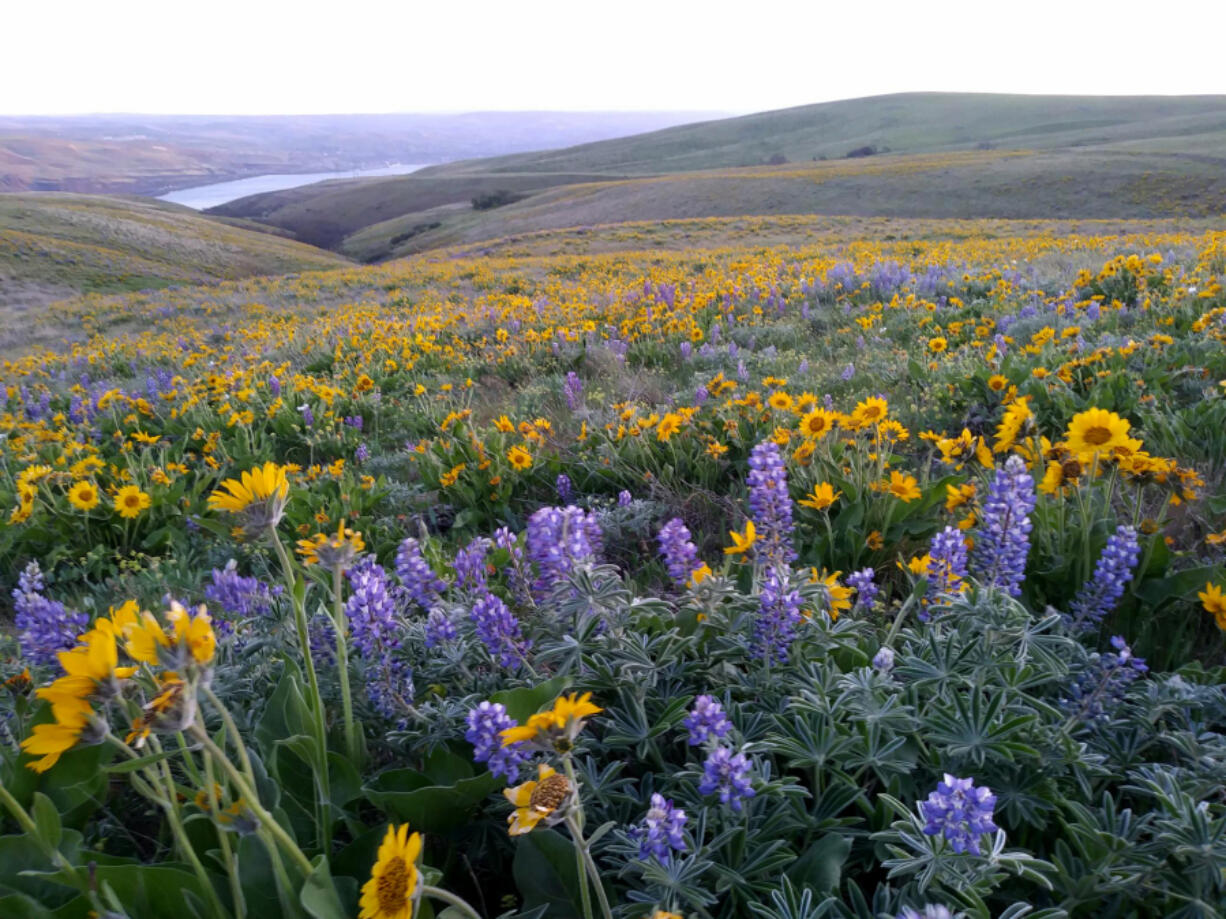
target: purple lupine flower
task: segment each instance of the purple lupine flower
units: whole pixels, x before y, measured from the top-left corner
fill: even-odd
[[[1095,653],[1091,655],[1089,665],[1079,673],[1070,687],[1068,697],[1060,700],[1061,704],[1076,720],[1091,723],[1109,721],[1112,713],[1123,700],[1127,687],[1149,670],[1145,660],[1134,655],[1122,636],[1115,636],[1110,641],[1116,652]]]
[[[618,499],[618,505],[622,507],[629,506],[633,500],[631,492],[627,490],[623,490],[619,492]]]
[[[510,667],[522,660],[529,645],[522,637],[519,621],[499,597],[487,593],[473,604],[470,615],[478,636],[493,659],[502,667]]]
[[[754,631],[751,643],[751,653],[755,657],[769,661],[787,662],[788,649],[795,635],[796,628],[802,620],[800,609],[802,600],[798,591],[788,589],[786,569],[775,568],[771,572],[761,590],[759,612],[754,624]]]
[[[867,567],[860,570],[852,572],[846,578],[847,585],[856,590],[856,606],[865,609],[870,609],[879,591],[878,586],[875,581],[875,572],[873,568]]]
[[[384,717],[395,722],[402,730],[407,724],[407,715],[414,696],[413,671],[408,663],[387,653],[382,655],[366,671],[365,682],[368,698],[375,710]]]
[[[490,545],[489,540],[483,537],[476,537],[455,554],[454,567],[457,576],[456,587],[463,589],[467,589],[482,593],[486,591],[486,556]]]
[[[211,582],[205,586],[204,596],[207,601],[229,615],[243,618],[270,613],[275,599],[284,589],[279,585],[271,587],[254,577],[245,577],[238,574],[236,560],[230,559],[224,569],[212,569]]]
[[[996,798],[987,787],[975,787],[972,778],[961,779],[947,773],[925,802],[919,804],[921,815],[927,822],[922,831],[928,836],[944,836],[956,853],[970,852],[976,855],[981,853],[979,838],[982,834],[994,832],[999,829],[992,820]]]
[[[363,430],[364,420],[361,415],[356,415],[352,416],[346,416],[344,419],[344,424],[349,427],[351,427],[360,432]]]
[[[718,700],[709,695],[700,695],[695,699],[694,706],[682,723],[688,732],[687,744],[691,746],[699,746],[709,741],[723,740],[731,730],[732,725]]]
[[[704,795],[718,793],[721,803],[727,804],[736,812],[742,811],[742,800],[754,797],[756,793],[750,784],[749,777],[751,765],[744,753],[733,754],[731,748],[720,746],[713,750],[704,763],[704,776],[699,785],[699,792]]]
[[[568,502],[572,495],[572,484],[570,478],[564,473],[560,473],[557,477],[555,483],[555,489],[558,499],[563,502]]]
[[[268,386],[270,391],[274,397],[279,397],[281,393],[281,384],[277,376],[274,375],[269,377]]]
[[[744,382],[748,380],[749,376],[743,359],[738,361],[738,364],[736,374],[739,381]],[[730,349],[735,346],[734,342],[730,347]]]
[[[930,559],[926,573],[930,586],[929,595],[938,601],[961,592],[967,573],[967,552],[963,535],[958,529],[948,526],[932,538],[930,552]],[[929,615],[926,608],[919,613],[920,621],[927,621]]]
[[[956,919],[946,906],[938,904],[926,904],[920,911],[910,907],[905,907],[897,914],[896,919]]]
[[[354,454],[354,459],[356,463],[360,465],[366,462],[370,456],[370,451],[366,443],[362,442],[357,447]]]
[[[755,445],[749,459],[750,470],[747,480],[751,514],[759,535],[757,557],[776,564],[788,564],[797,557],[790,540],[793,528],[792,507],[785,468],[779,447],[772,441],[767,440]]]
[[[628,835],[639,843],[638,859],[647,860],[653,856],[662,863],[668,863],[673,851],[683,852],[687,849],[683,833],[687,818],[685,811],[674,806],[672,802],[658,793],[653,793],[650,807],[641,824],[630,829]]]
[[[424,609],[429,609],[437,602],[440,592],[446,588],[446,583],[438,577],[423,556],[419,542],[414,538],[408,537],[401,544],[398,550],[395,563],[397,575],[407,591],[409,596]]]
[[[298,408],[302,415],[304,423],[307,427],[312,427],[315,422],[315,416],[310,406],[304,404]]]
[[[386,571],[371,556],[359,561],[345,572],[350,584],[350,595],[345,604],[345,610],[350,627],[352,645],[365,657],[372,659],[383,656],[388,650],[399,646],[398,625],[396,617],[396,604],[390,589]]]
[[[710,398],[710,392],[706,386],[699,386],[695,392],[695,403],[698,405],[703,405]]]
[[[501,731],[517,726],[517,722],[508,715],[503,704],[483,701],[468,712],[465,738],[474,748],[473,761],[488,764],[491,773],[505,777],[510,784],[518,780],[520,767],[531,758],[522,741],[503,746],[500,735]]]
[[[976,531],[973,564],[974,573],[984,584],[1001,588],[1014,597],[1021,594],[1032,526],[1029,516],[1035,508],[1036,500],[1034,482],[1021,457],[1013,455],[997,470],[982,508],[980,524]]]
[[[840,375],[840,379],[845,382],[849,381],[855,376],[855,368],[854,363],[849,362],[841,373]]]
[[[526,601],[531,601],[529,577],[524,570],[524,552],[515,533],[505,526],[494,532],[494,543],[496,547],[508,552],[509,558],[503,569],[509,587],[516,597]]]
[[[895,655],[892,649],[887,646],[882,646],[872,659],[872,665],[875,669],[884,674],[888,674],[893,668],[895,661]]]
[[[1100,622],[1115,606],[1123,594],[1127,583],[1132,580],[1140,552],[1136,529],[1127,525],[1120,525],[1109,539],[1098,560],[1093,577],[1082,586],[1071,605],[1071,622],[1076,628]]]
[[[581,379],[575,372],[572,371],[567,373],[563,387],[568,409],[572,412],[576,410],[582,401],[584,389],[583,383]]]
[[[690,541],[691,533],[680,518],[673,518],[662,527],[658,535],[659,551],[664,558],[669,575],[677,586],[683,587],[689,584],[697,564],[697,547]]]
[[[312,658],[317,664],[330,665],[336,658],[335,633],[335,627],[331,617],[326,614],[317,614],[310,621],[308,625],[308,640]]]
[[[453,641],[458,636],[455,624],[443,609],[437,607],[429,611],[425,627],[425,648],[432,648]]]
[[[544,507],[532,514],[527,526],[527,555],[537,568],[538,576],[533,585],[534,591],[540,596],[546,595],[559,583],[565,580],[577,565],[594,560],[599,550],[600,529],[595,517],[574,506],[564,508]]]
[[[683,341],[680,345],[680,353],[682,360],[688,361],[692,357],[693,347],[691,342],[687,341]]]
[[[797,372],[800,376],[806,374],[809,370],[809,362],[807,358],[803,358],[797,368]]]
[[[18,639],[22,657],[37,665],[48,665],[56,662],[58,652],[72,649],[77,643],[77,638],[86,631],[89,621],[87,614],[69,610],[61,603],[48,598],[42,594],[45,586],[42,573],[37,561],[30,561],[19,576],[18,585],[12,592],[15,614],[14,624],[18,632]]]

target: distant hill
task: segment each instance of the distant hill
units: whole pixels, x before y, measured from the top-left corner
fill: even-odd
[[[1226,96],[1101,97],[920,93],[847,100],[699,123],[556,150],[465,161],[431,167],[403,177],[332,182],[243,199],[225,205],[219,213],[261,220],[364,261],[381,260],[423,250],[557,228],[644,220],[756,214],[830,214],[940,217],[1099,218],[1200,216],[1226,213]],[[506,191],[507,205],[478,211],[471,199],[491,191]]]
[[[351,263],[341,256],[294,241],[258,224],[208,217],[186,208],[149,199],[52,193],[0,194],[0,312],[11,338],[13,316],[18,311],[83,292],[116,292],[264,275],[342,267]]]
[[[576,144],[642,132],[711,117],[711,113],[675,112],[478,112],[449,114],[262,116],[174,116],[158,115],[0,116],[0,191],[57,191],[159,195],[175,189],[269,173],[302,173],[338,171],[397,163],[432,163]]]

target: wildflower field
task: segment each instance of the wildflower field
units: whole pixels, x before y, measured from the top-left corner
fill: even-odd
[[[373,266],[78,299],[49,309],[55,332],[0,364],[0,587],[11,602],[0,648],[0,917],[429,917],[790,919],[903,917],[1226,917],[1226,232],[1187,222],[916,221],[779,217],[721,218],[543,234]]]

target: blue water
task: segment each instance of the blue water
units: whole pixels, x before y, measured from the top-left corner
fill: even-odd
[[[332,179],[398,175],[410,173],[424,167],[425,164],[392,164],[382,167],[368,169],[302,174],[268,174],[243,179],[198,186],[177,190],[158,198],[162,200],[201,210],[254,194],[287,189]]]

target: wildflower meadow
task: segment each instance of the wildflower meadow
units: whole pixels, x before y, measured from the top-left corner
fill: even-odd
[[[777,218],[770,246],[716,218],[677,224],[674,246],[551,254],[540,238],[377,265],[78,299],[51,308],[59,336],[0,363],[0,586],[13,611],[0,643],[0,917],[414,919],[808,919],[1226,917],[1226,233],[1163,224],[892,221],[887,234],[865,220],[786,243],[794,218]]]

